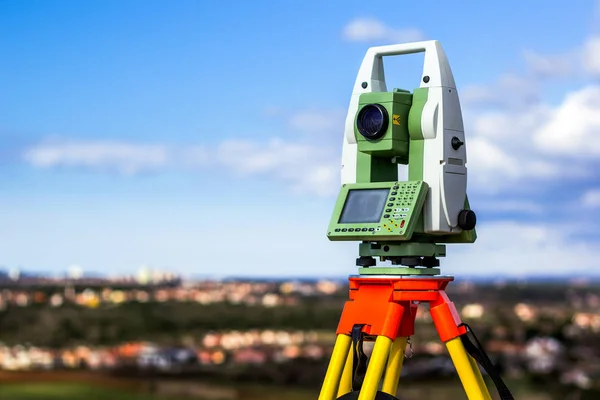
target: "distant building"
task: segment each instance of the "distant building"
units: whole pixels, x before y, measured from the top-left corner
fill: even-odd
[[[20,279],[21,273],[20,269],[18,268],[11,268],[8,273],[8,277],[12,280],[14,281],[18,281]]]
[[[521,321],[528,322],[534,320],[536,317],[536,310],[531,306],[523,303],[519,303],[514,307],[514,311],[517,316]]]
[[[536,337],[527,342],[525,348],[525,355],[529,370],[534,373],[547,374],[556,371],[559,366],[559,363],[564,351],[563,345],[557,340],[551,337]]]
[[[484,313],[484,307],[480,304],[468,304],[462,308],[461,315],[466,319],[478,319],[482,317]]]
[[[82,278],[83,276],[83,270],[80,266],[76,265],[71,265],[73,266],[69,267],[68,276],[71,279],[78,280]]]

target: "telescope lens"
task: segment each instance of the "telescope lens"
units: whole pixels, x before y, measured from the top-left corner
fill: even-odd
[[[365,138],[373,140],[382,137],[386,132],[388,124],[388,114],[386,108],[378,104],[370,104],[363,107],[359,112],[357,118],[357,129]]]

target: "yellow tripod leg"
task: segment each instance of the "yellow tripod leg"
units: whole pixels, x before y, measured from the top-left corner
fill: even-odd
[[[469,354],[467,353],[469,361],[471,365],[480,386],[480,387],[484,388],[484,394],[488,395],[487,396],[486,399],[488,400],[492,400],[491,396],[488,391],[487,386],[484,380],[478,365],[474,358]]]
[[[404,358],[407,341],[407,337],[398,337],[393,343],[389,355],[385,374],[382,386],[382,391],[391,395],[396,396]]]
[[[479,370],[472,359],[466,351],[459,336],[446,342],[446,346],[456,369],[465,391],[469,400],[492,400],[490,395]]]
[[[354,355],[353,353],[355,349],[351,349],[348,354],[346,361],[341,378],[339,386],[337,393],[337,399],[343,395],[352,391],[353,370],[353,359]]]
[[[335,400],[339,385],[348,356],[352,341],[352,338],[348,335],[338,334],[336,340],[332,354],[318,400]]]
[[[392,340],[384,336],[378,336],[375,342],[366,373],[359,395],[358,400],[374,400],[377,393],[383,370],[389,354]]]

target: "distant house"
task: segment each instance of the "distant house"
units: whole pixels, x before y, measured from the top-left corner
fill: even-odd
[[[592,331],[596,333],[600,332],[600,314],[578,312],[573,316],[572,320],[574,325],[581,329],[587,329]]]
[[[481,318],[484,314],[485,313],[485,309],[482,304],[475,303],[473,304],[468,304],[462,308],[461,313],[462,317],[466,319],[477,319]]]
[[[30,348],[28,352],[31,363],[31,367],[34,369],[51,369],[54,365],[54,360],[52,355],[49,351],[33,347],[34,348]]]
[[[574,368],[570,370],[563,373],[560,378],[560,382],[565,385],[572,385],[578,387],[582,389],[589,389],[593,386],[593,382],[589,375],[583,370],[579,368]]]
[[[54,293],[50,298],[50,305],[53,307],[59,307],[64,303],[64,299],[62,294],[58,293]]]
[[[267,360],[267,354],[263,351],[256,349],[246,348],[248,349],[243,349],[236,352],[233,356],[233,361],[237,364],[252,364],[257,365],[264,364]]]
[[[535,337],[527,342],[525,348],[525,356],[527,360],[528,367],[530,372],[545,374],[553,372],[558,368],[564,349],[563,345],[557,340],[551,337]]]
[[[77,368],[78,366],[78,360],[74,352],[70,350],[63,350],[60,355],[60,359],[62,366],[66,367],[67,368]]]
[[[281,297],[276,294],[270,293],[263,295],[262,301],[262,305],[265,307],[273,307],[279,305],[281,301]]]
[[[305,357],[315,359],[320,359],[322,358],[326,355],[325,350],[322,346],[319,346],[314,344],[310,344],[303,347],[302,352],[303,357]]]
[[[31,302],[30,294],[26,292],[19,292],[14,295],[14,300],[15,304],[21,307],[25,307],[29,305]]]
[[[140,368],[147,369],[155,369],[166,372],[174,372],[191,365],[197,364],[198,360],[197,354],[194,350],[183,348],[174,348],[163,350],[153,349],[153,350],[141,352],[137,359],[137,363]]]

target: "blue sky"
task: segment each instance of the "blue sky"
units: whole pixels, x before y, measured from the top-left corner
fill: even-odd
[[[428,39],[440,40],[451,63],[463,105],[469,164],[469,197],[479,217],[479,241],[471,246],[450,246],[443,264],[445,273],[486,275],[561,272],[586,273],[598,266],[600,190],[600,31],[600,7],[592,1],[549,4],[543,1],[491,3],[470,1],[427,8],[420,3],[336,1],[218,3],[193,1],[2,1],[0,8],[0,108],[0,244],[0,266],[63,272],[73,264],[92,271],[135,273],[142,265],[204,275],[341,276],[355,272],[356,243],[329,243],[324,235],[337,192],[344,118],[355,76],[369,46]],[[422,55],[385,60],[388,87],[418,87]]]

